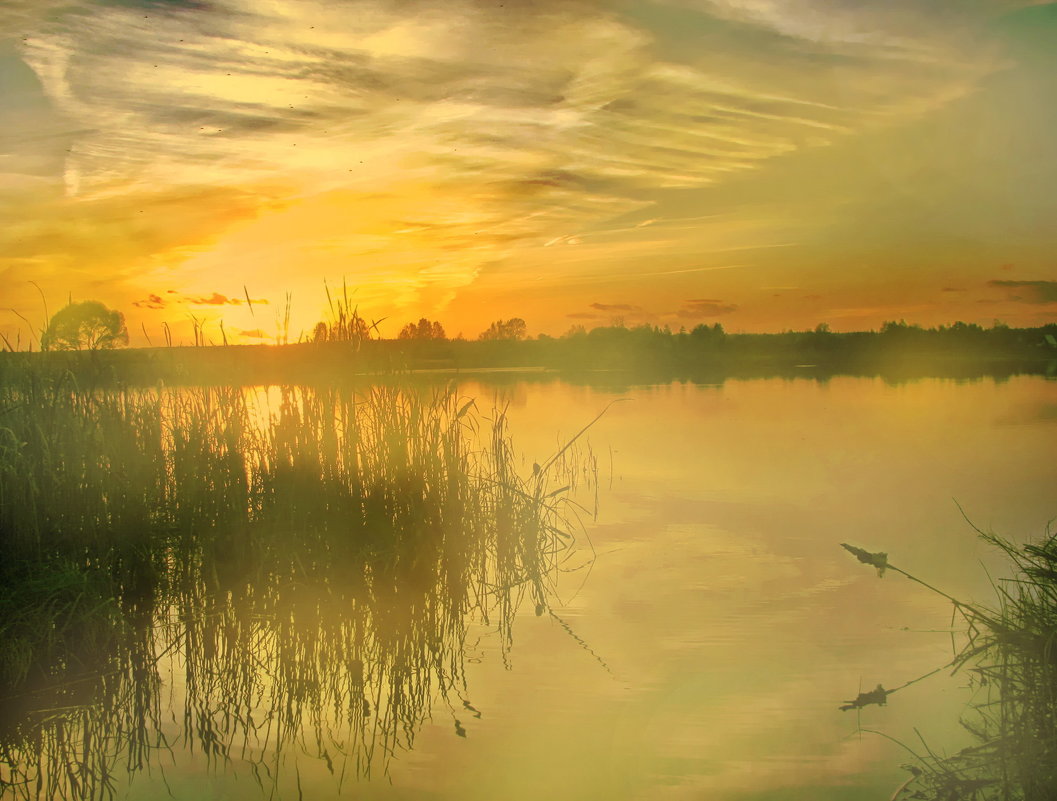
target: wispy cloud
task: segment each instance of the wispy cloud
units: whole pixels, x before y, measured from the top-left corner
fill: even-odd
[[[641,307],[628,304],[607,304],[595,302],[595,303],[590,304],[591,308],[601,311],[609,312],[616,311],[630,312],[633,311],[640,311]]]
[[[235,297],[229,297],[218,292],[214,292],[210,295],[201,297],[188,297],[183,300],[193,305],[243,305],[247,299]],[[253,298],[249,301],[256,304],[269,304],[268,300],[264,298]]]
[[[165,308],[168,304],[162,297],[156,294],[150,294],[144,299],[133,301],[133,306],[140,308],[157,310]]]
[[[280,0],[265,7],[243,0],[138,8],[133,5],[98,5],[82,0],[80,11],[60,16],[28,37],[22,50],[58,106],[92,132],[80,138],[68,158],[67,183],[70,192],[106,193],[132,184],[286,182],[298,186],[376,186],[397,167],[406,175],[449,183],[483,176],[502,199],[535,198],[540,206],[575,205],[577,196],[644,186],[691,186],[711,182],[807,144],[823,142],[893,111],[892,102],[932,92],[936,84],[958,79],[956,66],[977,75],[981,58],[908,73],[895,58],[863,67],[856,98],[827,95],[826,85],[809,91],[811,76],[792,86],[759,79],[748,61],[758,56],[731,39],[723,55],[734,69],[659,60],[651,48],[654,33],[616,15],[591,7],[552,3],[512,21],[513,12],[467,3],[456,7],[422,4],[413,16],[391,3],[364,2],[353,15],[344,7],[307,0]],[[879,41],[911,51],[958,50],[942,34],[926,36],[877,2],[856,10],[803,0],[797,6],[762,2],[705,4],[710,13],[749,19],[815,41],[814,28],[856,50],[856,58],[875,59]],[[828,75],[834,65],[818,64],[814,70]]]
[[[1057,303],[1057,281],[1043,280],[992,280],[988,282],[988,286],[1005,290],[1008,300],[1021,303],[1036,304]]]
[[[218,292],[214,292],[207,296],[184,296],[174,290],[167,290],[168,297],[164,298],[158,294],[152,293],[143,299],[134,301],[133,305],[139,308],[152,309],[162,309],[173,305],[222,306],[226,305],[241,306],[246,304],[248,298],[236,297],[230,297]],[[269,305],[269,300],[265,298],[250,298],[251,304]]]
[[[929,63],[945,53],[963,53],[970,48],[975,32],[991,17],[1016,7],[1030,5],[1033,0],[984,0],[969,11],[958,3],[938,2],[924,6],[915,0],[864,0],[854,3],[842,3],[829,0],[689,0],[665,0],[673,4],[703,8],[718,16],[769,29],[783,36],[839,51],[851,48],[869,48],[888,53],[892,57],[914,58]]]
[[[261,280],[268,292],[319,286],[322,276],[353,273],[367,303],[442,307],[492,266],[544,245],[559,245],[569,282],[586,281],[616,246],[590,248],[608,227],[647,252],[657,238],[679,239],[696,223],[670,219],[628,220],[661,193],[698,190],[756,170],[783,156],[902,121],[963,95],[1002,62],[977,36],[991,3],[973,4],[973,10],[899,0],[838,4],[817,0],[662,0],[686,12],[702,42],[692,49],[669,48],[673,34],[620,4],[543,1],[534,4],[424,1],[413,4],[363,0],[354,7],[320,0],[133,2],[11,0],[0,13],[0,21],[19,31],[18,52],[40,82],[61,148],[20,140],[19,175],[4,173],[3,184],[23,186],[7,206],[1,197],[0,269],[18,259],[38,259],[57,283],[72,270],[86,282],[105,265],[107,282],[141,301],[161,281],[178,277],[182,295],[211,299],[210,277],[222,269],[240,283]],[[667,271],[638,267],[645,275],[719,269],[682,262]]]
[[[692,299],[684,301],[683,306],[675,313],[679,317],[685,319],[695,319],[710,318],[730,314],[738,310],[738,306],[718,299],[709,299]]]

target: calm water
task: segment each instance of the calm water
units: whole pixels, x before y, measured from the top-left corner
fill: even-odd
[[[731,381],[716,387],[682,383],[603,390],[556,382],[464,383],[459,390],[485,410],[506,405],[513,438],[526,474],[611,402],[621,397],[587,435],[599,478],[574,490],[584,508],[577,546],[563,565],[551,615],[538,616],[528,599],[518,613],[509,650],[489,625],[474,624],[465,643],[465,689],[424,703],[430,717],[413,726],[413,749],[396,745],[387,772],[364,782],[341,776],[332,752],[303,746],[272,756],[259,739],[246,759],[210,760],[181,746],[183,693],[180,656],[162,672],[162,723],[174,748],[157,752],[150,769],[119,783],[118,796],[144,798],[247,799],[265,797],[274,775],[279,797],[373,799],[569,799],[887,799],[905,776],[898,768],[908,754],[872,729],[920,748],[915,729],[938,751],[964,744],[956,719],[969,697],[965,677],[940,674],[891,695],[887,706],[841,713],[839,704],[880,683],[891,688],[943,664],[951,657],[950,604],[896,574],[879,577],[839,548],[841,541],[888,553],[891,562],[961,597],[991,598],[985,567],[1002,572],[955,504],[978,526],[1017,540],[1040,536],[1057,513],[1052,452],[1057,432],[1057,382],[1034,378],[969,383],[929,380],[892,386],[877,379]],[[258,755],[272,767],[261,783],[251,764]]]

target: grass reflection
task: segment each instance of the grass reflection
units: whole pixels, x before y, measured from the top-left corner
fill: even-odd
[[[195,752],[213,766],[246,767],[264,790],[275,785],[286,764],[302,752],[318,759],[341,781],[384,772],[391,756],[409,747],[437,699],[469,710],[462,650],[470,621],[485,622],[508,648],[514,615],[524,600],[546,612],[553,577],[570,545],[569,500],[555,485],[571,467],[569,450],[525,479],[517,469],[502,410],[487,417],[454,392],[382,385],[360,393],[287,387],[274,390],[270,406],[235,388],[82,392],[70,379],[48,380],[28,374],[0,389],[0,612],[0,759],[5,797],[82,799],[111,797],[135,773],[159,763],[159,752]]]

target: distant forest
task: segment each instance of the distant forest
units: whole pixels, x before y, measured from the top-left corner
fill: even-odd
[[[42,353],[6,352],[0,355],[0,374],[32,365],[46,366],[121,384],[317,382],[411,372],[463,372],[486,369],[537,370],[584,374],[616,373],[708,379],[745,376],[782,376],[879,375],[905,379],[925,375],[961,377],[1057,373],[1057,323],[1035,328],[1015,328],[996,322],[991,328],[961,322],[928,329],[903,322],[887,322],[877,331],[836,333],[823,323],[812,330],[765,334],[727,333],[719,323],[676,332],[657,326],[573,328],[562,336],[529,336],[527,324],[519,318],[495,321],[477,340],[447,339],[440,324],[426,319],[405,325],[396,339],[379,338],[376,327],[357,317],[354,311],[315,327],[311,340],[279,345],[210,345],[117,349],[127,338],[121,330],[101,341],[97,335],[82,343],[68,336],[63,345]]]

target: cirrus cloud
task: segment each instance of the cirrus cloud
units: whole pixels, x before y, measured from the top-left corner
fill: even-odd
[[[47,107],[31,118],[49,122],[50,142],[36,141],[32,125],[11,126],[15,167],[1,183],[20,187],[0,238],[0,271],[17,258],[53,279],[56,291],[75,268],[79,288],[110,289],[139,299],[176,274],[187,297],[211,298],[209,279],[220,271],[265,292],[318,290],[322,277],[351,269],[367,303],[434,313],[499,265],[547,244],[563,244],[572,283],[602,263],[591,247],[597,228],[627,224],[651,255],[667,247],[689,251],[682,234],[657,215],[658,198],[720,185],[795,153],[914,119],[965,95],[1005,63],[979,33],[1002,2],[920,4],[905,0],[836,4],[818,0],[660,0],[655,4],[564,2],[504,3],[362,0],[353,5],[315,0],[167,0],[9,0],[0,16],[18,30],[18,57],[31,68]],[[679,316],[730,314],[730,303],[706,301],[680,309]],[[678,9],[686,29],[663,22],[661,9]],[[215,198],[221,208],[207,209],[195,197]],[[648,209],[651,220],[631,219]]]

